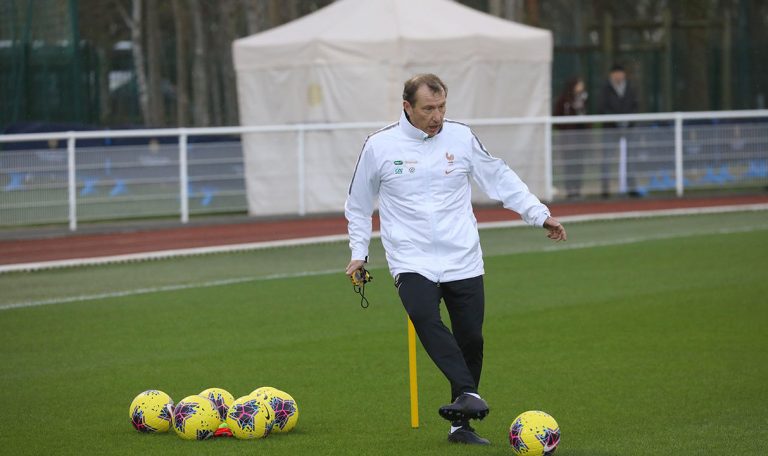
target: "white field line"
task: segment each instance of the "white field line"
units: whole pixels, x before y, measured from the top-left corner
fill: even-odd
[[[594,221],[607,221],[627,219],[650,218],[668,216],[699,215],[719,213],[741,212],[752,211],[761,211],[768,210],[768,204],[764,203],[758,204],[751,204],[720,206],[666,209],[645,211],[630,211],[610,213],[604,213],[575,215],[559,217],[555,216],[559,221],[566,223],[591,222]],[[525,226],[524,222],[519,220],[515,221],[487,222],[477,224],[479,228],[502,228],[516,226]]]
[[[155,260],[197,255],[241,252],[245,251],[346,241],[349,237],[344,234],[293,239],[213,246],[156,251],[96,257],[0,265],[0,274],[10,272],[33,271],[66,267],[90,266],[137,261]],[[563,223],[570,223],[657,217],[666,216],[692,215],[746,211],[757,211],[768,210],[768,204],[746,204],[738,205],[670,209],[647,211],[634,211],[610,213],[577,215],[558,217]],[[525,226],[524,222],[519,220],[478,223],[478,229],[506,228],[510,227]],[[374,232],[372,238],[380,238],[380,232]]]
[[[54,304],[60,304],[100,299],[131,296],[150,293],[219,286],[248,282],[339,273],[341,270],[332,270],[310,271],[286,274],[276,274],[258,277],[243,277],[188,284],[178,284],[105,293],[4,304],[0,304],[0,311],[4,310]],[[706,230],[696,233],[657,234],[604,241],[560,244],[526,250],[519,250],[512,253],[523,253],[537,251],[555,251],[592,248],[615,245],[623,245],[652,240],[671,239],[695,235],[739,233],[767,229],[767,225],[762,225]],[[768,209],[768,205],[748,205],[744,206],[735,206],[664,210],[666,211],[653,211],[654,216],[645,211],[608,214],[600,214],[589,216],[570,216],[560,218],[565,222],[580,222],[598,220],[611,220],[647,217],[741,211]],[[320,242],[332,242],[345,240],[347,235],[338,235],[294,240],[247,244],[241,244],[237,246],[220,246],[227,251],[238,251],[250,248],[265,248],[308,244]],[[479,223],[480,228],[497,228],[523,225],[522,221]],[[169,258],[168,253],[179,251],[152,252],[166,256],[148,257],[145,253],[143,259],[133,255],[120,257],[132,257],[121,261],[136,261],[149,258]],[[209,248],[204,248],[202,253],[199,249],[183,249],[184,255],[212,253]]]
[[[768,229],[768,221],[763,225],[746,226],[734,228],[725,228],[704,230],[697,232],[687,232],[660,234],[651,234],[644,236],[627,237],[623,238],[603,241],[583,242],[572,242],[551,244],[536,248],[516,250],[512,252],[486,255],[486,257],[495,256],[501,256],[521,253],[542,252],[553,252],[565,250],[573,250],[632,244],[647,241],[664,240],[695,236],[718,234],[728,234],[745,233],[764,230]]]
[[[53,304],[60,304],[93,300],[111,298],[125,297],[160,292],[212,287],[229,285],[250,282],[271,280],[287,278],[305,277],[337,273],[341,273],[340,269],[277,274],[255,277],[245,277],[217,280],[197,283],[177,284],[104,293],[66,297],[6,304],[0,304],[0,311],[10,309],[32,307]]]
[[[333,235],[271,241],[189,248],[166,250],[115,255],[99,257],[83,258],[3,265],[0,265],[0,274],[10,272],[28,272],[46,269],[69,267],[88,266],[151,260],[165,259],[188,256],[222,253],[231,253],[281,247],[299,246],[343,241],[348,239],[346,234]]]
[[[330,274],[342,274],[341,268],[324,270],[292,273],[274,274],[263,276],[225,279],[196,283],[178,284],[94,294],[49,299],[5,304],[0,304],[0,311],[12,309],[57,304],[61,304],[101,299],[125,297],[152,293],[200,288],[204,288],[251,282],[300,277],[315,276]],[[550,245],[545,247],[520,250],[513,252],[487,256],[496,256],[535,252],[553,252],[567,250],[584,249],[617,245],[623,245],[647,241],[680,238],[696,235],[744,233],[768,228],[768,224],[764,225],[708,230],[695,233],[659,234],[603,241]]]

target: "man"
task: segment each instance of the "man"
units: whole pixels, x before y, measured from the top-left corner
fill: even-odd
[[[351,258],[345,273],[350,276],[362,268],[367,260],[372,227],[371,217],[378,197],[382,240],[388,264],[402,302],[428,355],[449,381],[451,386],[451,403],[439,409],[439,414],[453,423],[447,440],[458,443],[489,444],[488,440],[480,437],[469,424],[469,419],[483,419],[490,410],[478,392],[483,356],[482,326],[484,315],[483,263],[476,220],[473,214],[470,196],[470,176],[492,198],[502,201],[505,207],[519,213],[528,224],[546,228],[550,239],[566,240],[566,231],[519,178],[502,160],[492,157],[466,125],[445,119],[447,88],[434,74],[420,74],[405,82],[403,94],[403,111],[399,121],[367,137],[355,169],[345,206],[350,240]],[[442,323],[439,307],[441,299],[445,302],[453,332]]]
[[[625,69],[620,64],[616,64],[611,67],[608,78],[602,89],[601,106],[599,111],[603,114],[623,114],[636,113],[638,109],[638,102],[635,93],[628,80]],[[611,125],[622,127],[628,126],[627,122]]]
[[[620,64],[616,64],[611,67],[608,78],[602,88],[599,111],[602,114],[631,114],[638,112],[638,103],[636,95],[627,78],[625,69]],[[613,151],[605,151],[602,163],[602,197],[609,197],[610,171],[609,167],[613,156]],[[628,133],[629,122],[624,121],[616,123],[606,123],[607,128],[617,128],[616,134],[606,133],[612,138],[607,142],[618,143],[623,136],[626,145]],[[631,196],[640,196],[635,187],[635,177],[627,168],[629,188],[633,189],[629,192]],[[625,191],[624,187],[619,189]]]

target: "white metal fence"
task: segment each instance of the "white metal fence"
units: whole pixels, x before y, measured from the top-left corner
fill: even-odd
[[[625,194],[644,196],[650,193],[671,192],[681,197],[684,193],[707,190],[711,192],[744,189],[764,190],[768,183],[768,111],[755,111],[662,114],[653,116],[628,116],[620,122],[633,121],[627,125],[617,125],[615,120],[607,116],[587,116],[591,121],[602,121],[602,128],[590,128],[595,124],[575,124],[576,118],[557,119],[553,139],[553,169],[555,197]]]
[[[305,151],[308,131],[349,130],[373,131],[387,122],[310,124],[248,127],[62,132],[0,136],[0,227],[66,223],[75,231],[79,223],[105,220],[178,216],[184,224],[194,215],[247,212],[247,206],[241,137],[251,133],[275,133],[296,135],[296,149],[285,151],[286,159],[295,161],[298,180],[282,184],[297,195],[298,216],[310,189],[305,187]],[[641,196],[664,192],[680,196],[690,191],[732,191],[736,189],[765,189],[768,185],[768,110],[602,116],[478,119],[464,121],[475,127],[506,129],[519,125],[543,125],[546,189],[543,200],[623,194]]]

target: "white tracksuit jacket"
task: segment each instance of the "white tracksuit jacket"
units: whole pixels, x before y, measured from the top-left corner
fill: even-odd
[[[489,197],[502,202],[504,207],[519,213],[528,224],[540,227],[551,213],[503,161],[490,155],[467,125],[445,119],[441,132],[431,138],[411,124],[403,112],[399,121],[374,133],[367,138],[355,169],[345,206],[352,260],[367,258],[372,229],[371,217],[378,197],[382,241],[392,277],[404,272],[417,272],[433,282],[446,282],[474,277],[484,273],[477,223],[472,210],[470,176]]]

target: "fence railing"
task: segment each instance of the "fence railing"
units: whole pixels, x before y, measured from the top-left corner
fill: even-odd
[[[121,219],[177,216],[185,224],[191,216],[221,213],[245,213],[248,208],[242,145],[242,135],[270,133],[296,135],[295,149],[284,152],[295,159],[297,181],[283,183],[298,195],[296,215],[305,215],[306,181],[305,151],[308,132],[346,130],[374,131],[387,122],[364,122],[241,127],[87,131],[0,135],[0,227],[66,223],[75,231],[81,222]],[[662,192],[681,196],[690,191],[732,191],[736,189],[762,189],[768,186],[768,110],[591,116],[482,119],[464,120],[473,127],[504,130],[525,125],[542,127],[545,174],[543,200],[626,194],[641,196]]]

